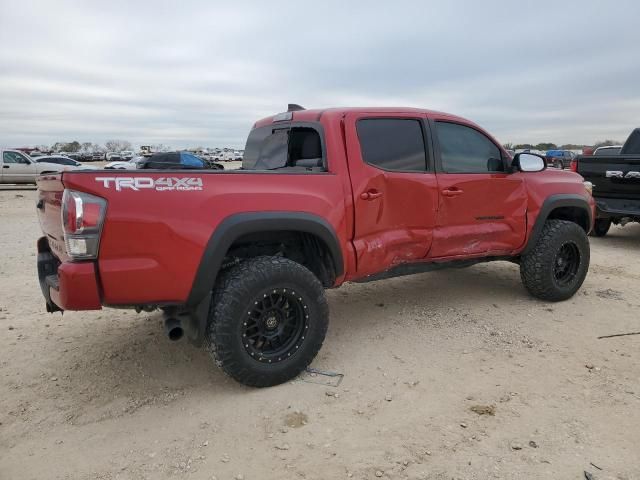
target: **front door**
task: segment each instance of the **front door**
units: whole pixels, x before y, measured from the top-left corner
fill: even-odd
[[[387,270],[398,265],[418,261],[426,258],[431,248],[438,200],[437,181],[430,158],[426,123],[422,117],[407,118],[406,114],[357,113],[345,115],[345,130],[349,172],[352,185],[355,215],[354,224],[354,244],[357,262],[357,276],[360,277]]]
[[[26,158],[26,156],[19,152],[15,151],[3,151],[2,180],[3,183],[35,183],[36,171],[35,163]]]
[[[430,256],[434,258],[444,257],[496,255],[507,254],[523,245],[526,233],[527,191],[521,174],[508,172],[508,156],[504,155],[494,141],[473,126],[447,121],[436,120],[431,123],[434,134],[435,149],[438,160],[438,184],[440,192],[440,200],[433,246]]]

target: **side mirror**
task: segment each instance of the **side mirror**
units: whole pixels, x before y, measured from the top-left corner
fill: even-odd
[[[523,172],[538,172],[544,170],[546,167],[546,162],[544,158],[538,155],[523,152],[515,155],[512,165],[519,170]]]

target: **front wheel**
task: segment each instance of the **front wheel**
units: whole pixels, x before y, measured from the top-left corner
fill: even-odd
[[[597,237],[602,237],[606,235],[611,227],[612,221],[610,218],[595,219],[593,230],[591,231],[591,235]]]
[[[582,284],[587,274],[590,258],[590,250],[588,238],[584,230],[574,222],[553,219],[546,222],[539,238],[532,251],[522,256],[520,264],[521,279],[529,292],[535,297],[549,301],[561,301],[572,297]]]
[[[207,347],[215,362],[227,374],[239,382],[249,386],[264,387],[280,384],[294,378],[310,364],[321,347],[327,330],[329,313],[323,287],[313,273],[298,263],[282,257],[257,257],[244,261],[221,274],[213,293],[207,336]]]

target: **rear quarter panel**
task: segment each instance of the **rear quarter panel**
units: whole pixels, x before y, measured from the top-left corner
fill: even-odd
[[[108,203],[99,252],[98,269],[103,292],[103,305],[129,305],[145,303],[182,303],[187,299],[205,248],[217,225],[227,217],[236,213],[285,211],[311,213],[323,218],[332,225],[344,250],[347,241],[344,195],[341,177],[333,173],[305,174],[229,172],[173,172],[104,171],[100,172],[81,172],[65,174],[63,180],[66,188],[75,189],[106,198]],[[153,188],[134,190],[128,188],[117,191],[112,184],[105,186],[104,177],[150,178],[183,177],[202,178],[202,189],[189,191],[158,191]]]

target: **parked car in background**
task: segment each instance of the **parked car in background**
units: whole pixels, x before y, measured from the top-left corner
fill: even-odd
[[[586,155],[585,156],[589,155],[593,155],[594,151],[594,148],[592,147],[583,147],[582,150],[582,155]]]
[[[232,161],[236,160],[236,156],[234,151],[222,151],[215,154],[214,153],[213,160],[216,161]],[[242,160],[242,157],[239,157],[240,160]]]
[[[135,153],[132,151],[123,151],[119,153],[122,159],[127,161],[132,159],[133,157],[134,159]]]
[[[598,155],[602,156],[611,155],[619,155],[622,148],[622,144],[618,146],[605,146],[599,147],[591,154],[596,156]]]
[[[590,156],[580,156],[571,164],[571,169],[578,172],[587,181],[592,183],[592,194],[596,202],[596,218],[592,235],[600,237],[606,235],[612,224],[624,225],[630,222],[640,222],[640,128],[633,131],[618,154],[596,152]]]
[[[569,168],[571,161],[575,159],[577,156],[574,152],[567,150],[559,150],[548,150],[545,155],[545,158],[548,166],[552,166],[558,168]]]
[[[0,183],[5,184],[36,184],[36,178],[41,174],[50,173],[60,173],[66,170],[68,167],[54,163],[38,162],[20,151],[7,149],[8,150],[0,150]]]
[[[36,163],[44,163],[55,164],[70,167],[70,169],[89,170],[93,170],[97,167],[92,167],[81,163],[73,159],[66,156],[60,155],[47,155],[43,156],[39,156],[34,159]]]
[[[123,159],[120,154],[121,153],[113,152],[107,152],[104,157],[105,160],[108,161],[122,161]]]
[[[120,160],[108,163],[103,167],[106,169],[130,170],[134,170],[140,167],[139,163],[149,157],[140,156],[136,156],[129,160],[125,161]]]

